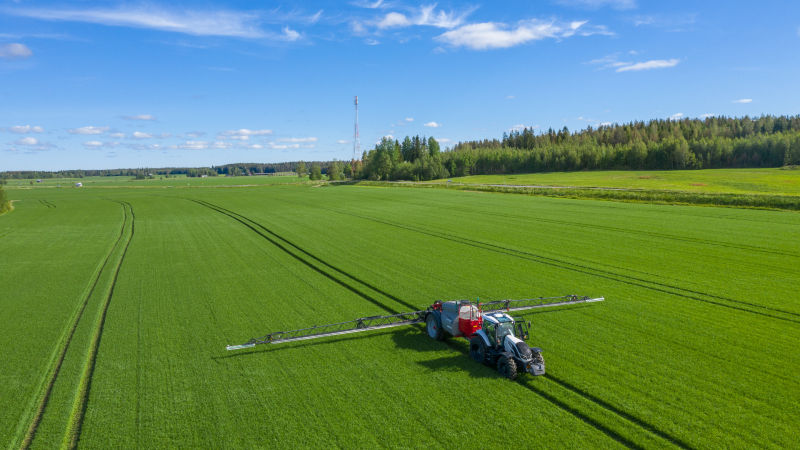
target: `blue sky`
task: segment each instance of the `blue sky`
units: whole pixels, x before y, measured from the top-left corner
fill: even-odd
[[[0,170],[199,166],[237,162],[350,159],[353,152],[353,95],[359,95],[361,149],[369,149],[383,136],[427,135],[437,137],[445,147],[461,140],[494,138],[518,126],[580,129],[590,125],[662,118],[800,113],[800,2],[589,0],[546,0],[495,2],[426,2],[366,0],[347,2],[99,2],[77,1],[60,3],[0,0]]]

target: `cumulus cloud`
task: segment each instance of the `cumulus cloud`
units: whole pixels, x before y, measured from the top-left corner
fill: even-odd
[[[13,126],[8,128],[8,131],[18,134],[39,133],[45,132],[41,126],[21,125]]]
[[[747,104],[752,102],[753,100],[750,98],[740,98],[742,99],[733,100],[732,103],[743,104]]]
[[[0,44],[0,58],[7,59],[24,59],[29,57],[33,55],[33,53],[26,45],[19,43]]]
[[[101,134],[107,131],[110,128],[108,127],[85,126],[80,128],[72,129],[67,131],[72,134],[87,135],[96,135]]]
[[[135,131],[132,135],[133,138],[138,139],[146,139],[154,137],[151,134],[143,132],[137,131]]]
[[[716,116],[714,115],[716,114],[709,113],[705,113],[700,116],[700,118],[708,118]]]
[[[348,144],[349,142],[350,141],[346,140],[341,139],[336,141],[337,144]]]
[[[424,124],[425,127],[437,128],[442,126],[441,124],[434,121],[432,121]]]
[[[109,26],[119,26],[150,29],[202,36],[220,36],[250,38],[281,37],[280,35],[267,33],[259,27],[260,15],[253,13],[221,10],[205,11],[194,9],[169,10],[152,5],[129,6],[125,5],[113,8],[8,8],[3,11],[9,15],[52,21],[84,22]]]
[[[404,120],[406,121],[404,122],[409,122],[409,123],[414,121],[414,118],[410,117],[406,117]]]
[[[35,146],[39,144],[39,142],[36,138],[32,137],[23,137],[14,142],[14,143],[18,145],[31,146]]]
[[[83,143],[84,146],[91,149],[100,148],[104,146],[103,142],[95,140],[91,140],[93,141],[87,141]]]
[[[126,120],[145,121],[155,121],[156,119],[153,115],[147,114],[142,114],[138,115],[134,115],[122,116],[122,118]]]
[[[673,120],[678,120],[682,118],[684,115],[683,113],[679,112],[670,116],[669,119],[675,121]]]
[[[617,67],[616,72],[637,71],[668,68],[675,67],[681,60],[674,58],[673,59],[663,60],[654,60],[632,63],[626,63],[623,65]]]
[[[584,36],[595,34],[611,34],[605,27],[599,26],[590,28],[586,26],[587,21],[576,21],[565,23],[533,19],[518,22],[514,27],[504,23],[490,22],[470,24],[448,31],[436,37],[435,39],[455,47],[464,47],[476,50],[483,50],[499,48],[507,48],[543,39],[556,39],[567,38],[578,34]]]

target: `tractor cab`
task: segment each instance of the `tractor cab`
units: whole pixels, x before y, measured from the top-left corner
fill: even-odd
[[[503,347],[506,335],[522,340],[527,340],[528,336],[528,332],[530,324],[526,322],[522,322],[516,323],[510,315],[502,312],[483,313],[483,320],[482,327],[491,347]]]

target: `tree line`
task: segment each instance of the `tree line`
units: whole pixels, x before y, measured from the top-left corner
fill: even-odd
[[[661,120],[604,126],[571,132],[565,127],[558,131],[551,129],[538,134],[532,127],[505,133],[501,139],[462,142],[441,153],[436,143],[435,151],[430,144],[437,142],[431,137],[424,146],[425,139],[407,137],[402,141],[384,139],[363,156],[363,164],[356,174],[357,178],[379,180],[426,180],[466,175],[585,170],[655,170],[752,167],[776,167],[800,164],[800,116],[764,116],[753,119],[746,117],[740,118],[712,117],[704,119]]]

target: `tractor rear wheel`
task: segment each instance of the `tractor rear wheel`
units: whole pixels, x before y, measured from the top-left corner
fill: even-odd
[[[476,335],[470,339],[470,356],[477,362],[484,364],[486,361],[486,346],[481,337]]]
[[[439,322],[433,313],[427,315],[426,322],[426,327],[428,335],[433,339],[440,341],[444,339],[444,333],[441,327]]]
[[[510,380],[514,380],[517,376],[517,366],[514,360],[505,356],[501,356],[498,360],[497,367],[499,373]]]

